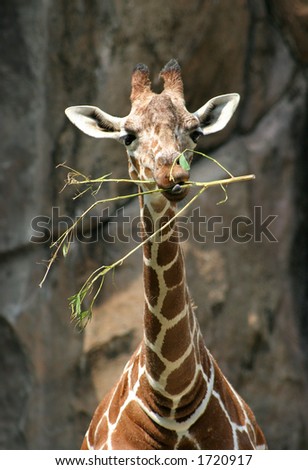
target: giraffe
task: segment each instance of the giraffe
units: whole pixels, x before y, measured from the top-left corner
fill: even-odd
[[[186,279],[184,260],[174,217],[176,213],[177,203],[187,195],[188,186],[184,184],[189,178],[189,171],[177,162],[179,156],[186,148],[191,150],[185,154],[189,162],[199,137],[218,131],[225,127],[232,116],[239,102],[239,95],[235,93],[218,96],[212,99],[194,113],[190,113],[185,106],[183,84],[180,65],[172,58],[159,73],[165,86],[159,95],[152,90],[148,67],[140,63],[133,70],[131,88],[131,110],[127,117],[120,118],[112,116],[94,106],[72,106],[65,110],[67,117],[84,133],[97,138],[111,138],[122,142],[127,150],[129,173],[132,180],[142,180],[141,191],[145,192],[155,188],[162,188],[162,192],[139,195],[144,240],[155,235],[143,245],[144,329],[143,338],[140,345],[127,364],[118,382],[97,407],[83,441],[82,449],[211,449],[266,449],[266,442],[251,410],[226,379],[206,346],[196,318]],[[159,233],[155,232],[167,222],[170,223]]]

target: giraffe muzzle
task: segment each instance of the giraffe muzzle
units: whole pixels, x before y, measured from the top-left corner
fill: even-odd
[[[168,200],[176,202],[180,201],[185,198],[188,192],[189,186],[184,183],[189,179],[187,174],[183,179],[178,177],[173,179],[169,177],[170,173],[168,171],[165,176],[161,178],[156,179],[156,183],[159,188],[164,190],[163,194]]]
[[[162,168],[157,171],[155,175],[155,179],[156,183],[159,188],[164,190],[163,194],[168,200],[177,202],[183,199],[187,194],[190,186],[184,184],[189,178],[189,173],[178,167],[177,165],[173,167],[172,172],[172,176],[170,176],[171,164],[166,167]]]
[[[173,152],[168,155],[161,155],[156,159],[154,173],[154,178],[158,187],[164,190],[164,195],[168,200],[177,202],[183,199],[187,195],[189,187],[185,184],[189,179],[190,173],[180,165],[178,161],[178,152]]]

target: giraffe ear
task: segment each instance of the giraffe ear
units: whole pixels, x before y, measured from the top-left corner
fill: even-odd
[[[71,122],[83,132],[91,137],[100,138],[109,138],[118,139],[120,135],[121,124],[124,118],[115,117],[108,114],[94,106],[83,105],[81,106],[73,106],[66,109],[65,113]]]
[[[217,96],[208,101],[208,102],[193,114],[199,119],[200,123],[200,127],[204,135],[210,134],[221,130],[225,127],[233,115],[236,109],[239,102],[240,98],[239,94],[235,93],[231,93],[233,94],[228,94]]]

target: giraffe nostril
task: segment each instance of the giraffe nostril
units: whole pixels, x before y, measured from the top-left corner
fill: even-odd
[[[185,184],[185,182],[189,180],[189,171],[184,170],[181,165],[175,165],[171,171],[169,177],[169,181],[173,181],[175,184],[175,185],[179,184],[181,185]]]

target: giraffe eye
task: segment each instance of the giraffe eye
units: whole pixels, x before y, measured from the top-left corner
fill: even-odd
[[[128,133],[130,134],[125,135],[123,139],[125,145],[128,146],[136,139],[136,136],[134,134]]]
[[[197,131],[193,131],[190,135],[191,140],[192,139],[194,143],[197,143],[198,139],[204,134],[200,131],[196,130]]]

